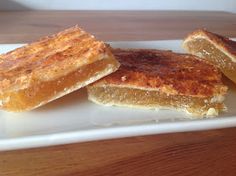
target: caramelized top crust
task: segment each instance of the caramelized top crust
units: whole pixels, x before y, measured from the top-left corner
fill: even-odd
[[[118,49],[114,49],[113,53],[117,59],[121,64],[120,68],[114,73],[93,84],[93,86],[104,86],[109,85],[143,89],[152,90],[158,90],[164,93],[174,95],[180,94],[190,96],[205,97],[224,94],[226,93],[227,89],[222,83],[221,78],[221,74],[217,68],[196,57],[192,55],[174,53],[170,51],[153,50],[143,49],[132,49],[126,50]]]
[[[213,33],[203,29],[199,29],[197,30],[196,30],[191,33],[185,38],[184,43],[183,45],[189,41],[195,38],[202,38],[206,39],[216,46],[216,47],[222,51],[227,55],[230,57],[233,62],[236,62],[236,42],[226,37]]]
[[[5,54],[0,55],[0,93],[3,93],[5,91],[12,91],[26,88],[32,83],[36,81],[49,81],[57,78],[75,70],[84,65],[92,63],[98,60],[113,56],[110,51],[103,42],[98,41],[91,35],[80,29],[80,28],[76,26],[65,30],[49,37],[46,37],[38,41],[14,50]]]

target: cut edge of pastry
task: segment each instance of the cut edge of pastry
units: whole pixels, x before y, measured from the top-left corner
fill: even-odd
[[[82,67],[77,70],[75,70],[72,74],[75,72],[79,72],[85,68],[86,70],[86,67],[90,67],[97,64],[104,62],[108,62],[105,67],[107,67],[101,71],[95,71],[92,76],[85,80],[81,81],[79,81],[75,84],[69,87],[66,87],[62,90],[58,92],[57,93],[55,96],[51,96],[51,97],[39,103],[37,103],[33,106],[31,106],[27,108],[12,108],[12,106],[8,104],[11,98],[13,98],[13,102],[15,98],[17,99],[19,95],[17,95],[18,92],[30,90],[33,86],[30,86],[25,89],[17,90],[19,91],[15,93],[17,94],[8,93],[8,96],[3,98],[0,95],[0,108],[7,111],[14,112],[23,112],[27,111],[32,110],[50,102],[62,97],[70,93],[88,85],[106,76],[115,71],[119,68],[120,65],[118,61],[111,57],[112,58],[105,58],[101,60],[99,60],[95,62]],[[26,93],[24,93],[19,96],[27,96]],[[41,82],[41,84],[47,84],[47,82]],[[23,102],[22,102],[23,104],[25,103]]]
[[[182,44],[182,47],[187,50],[192,54],[194,54],[194,53],[190,51],[188,46],[187,43],[192,40],[195,39],[205,39],[213,45],[219,50],[231,59],[232,62],[236,63],[236,58],[234,54],[229,50],[221,40],[216,37],[212,33],[207,31],[208,30],[201,29],[197,29],[199,30],[194,31],[187,36],[184,40]],[[229,38],[225,38],[223,39],[227,39]]]
[[[140,105],[128,104],[113,102],[106,103],[102,103],[102,102],[97,100],[96,96],[89,95],[88,98],[88,99],[96,104],[104,106],[117,106],[126,108],[143,109],[159,111],[160,110],[175,110],[180,112],[184,112],[191,116],[189,117],[195,119],[196,117],[198,118],[202,118],[206,117],[209,118],[213,117],[218,116],[220,112],[226,112],[227,110],[226,106],[224,104],[224,108],[220,110],[215,108],[210,108],[205,112],[201,114],[197,113],[194,113],[189,111],[185,108],[177,108],[165,106],[148,106]]]
[[[222,73],[232,81],[236,84],[236,76],[235,78],[236,72],[236,42],[226,37],[206,31],[207,30],[196,30],[188,35],[184,41],[183,40],[182,47],[189,53],[195,55],[220,69]]]
[[[94,76],[87,80],[76,84],[70,88],[63,92],[63,91],[56,96],[52,97],[52,99],[50,99],[50,101],[43,102],[39,104],[31,109],[29,110],[31,110],[35,109],[43,105],[60,98],[79,89],[85,87],[90,84],[110,74],[111,73],[112,73],[118,69],[118,66],[116,66],[110,65],[109,67],[104,70],[100,72],[100,74]]]
[[[137,85],[127,84],[123,85],[121,84],[117,84],[107,83],[105,79],[107,79],[106,78],[95,82],[88,86],[91,87],[95,86],[98,87],[104,87],[108,86],[112,87],[127,88],[137,89],[147,91],[158,91],[166,94],[167,95],[180,95],[184,96],[186,94],[182,94],[171,87],[171,85],[162,85],[161,87],[155,88],[145,87],[141,87]],[[222,85],[218,85],[214,86],[214,90],[213,91],[215,96],[213,97],[220,97],[225,95],[228,89],[228,87],[223,84]],[[207,96],[203,95],[187,95],[190,97],[199,97],[204,98]]]
[[[93,84],[86,87],[87,89],[88,95],[88,99],[96,104],[106,106],[115,106],[131,108],[143,109],[156,110],[161,110],[165,109],[172,110],[176,110],[180,112],[184,112],[188,114],[188,118],[194,118],[192,119],[201,118],[209,118],[213,117],[218,116],[220,112],[227,112],[227,108],[223,102],[226,96],[222,95],[216,95],[212,97],[209,101],[212,103],[220,104],[221,107],[219,108],[213,106],[208,108],[208,109],[202,111],[197,108],[193,108],[183,107],[165,106],[160,105],[159,102],[154,102],[157,104],[149,105],[142,105],[138,104],[126,103],[120,101],[116,99],[114,99],[111,101],[101,100],[98,95],[99,94],[94,93],[93,90],[95,88],[101,87],[105,88],[110,87],[122,88],[135,89],[143,91],[151,91],[149,90],[144,90],[146,89],[140,88],[140,89],[136,87],[135,88],[131,87],[120,86],[114,85],[105,85],[105,86],[100,84],[96,86],[96,82],[95,85]],[[156,92],[158,93],[162,93],[155,90],[151,90]],[[163,93],[165,96],[169,96],[167,94]],[[207,101],[203,98],[200,98],[204,101]]]

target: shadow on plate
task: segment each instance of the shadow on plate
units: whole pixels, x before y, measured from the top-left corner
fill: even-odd
[[[226,77],[224,75],[223,78],[223,83],[228,86],[228,92],[226,96],[225,103],[228,109],[229,110],[225,113],[221,113],[223,114],[219,116],[226,117],[235,117],[236,115],[236,105],[235,101],[236,95],[236,84],[234,83]]]
[[[40,112],[48,111],[52,111],[63,108],[69,107],[76,104],[76,106],[78,106],[82,103],[86,101],[87,101],[87,95],[86,88],[81,88],[83,89],[80,89],[64,96],[47,104],[40,107],[32,111],[33,112],[37,113]]]

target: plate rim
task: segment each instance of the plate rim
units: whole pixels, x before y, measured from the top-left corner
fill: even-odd
[[[113,139],[118,138],[140,136],[151,135],[167,133],[186,132],[205,130],[218,129],[225,128],[236,127],[236,116],[229,116],[225,117],[198,119],[189,120],[187,121],[163,122],[159,126],[157,121],[157,123],[128,125],[119,126],[115,127],[115,126],[84,130],[78,130],[63,132],[44,134],[24,136],[19,137],[5,138],[0,139],[0,151],[5,151],[23,149],[34,148],[66,144],[82,142],[86,142],[100,140]],[[182,40],[158,40],[124,41],[107,41],[107,43],[137,43],[164,42],[182,42]],[[0,44],[0,46],[8,45],[9,46],[17,46],[26,44],[24,43],[14,43],[10,44]],[[212,122],[214,124],[212,127]],[[171,131],[169,130],[171,126]],[[236,38],[232,39],[236,40]]]

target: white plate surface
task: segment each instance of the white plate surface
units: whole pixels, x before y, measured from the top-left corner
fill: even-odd
[[[0,150],[8,150],[30,148],[55,145],[106,139],[144,135],[177,132],[222,128],[236,126],[236,90],[232,84],[226,100],[226,104],[228,108],[228,112],[220,115],[218,118],[211,119],[193,120],[187,119],[185,113],[167,110],[158,110],[160,111],[133,109],[116,107],[105,107],[94,104],[88,101],[85,89],[79,90],[44,106],[30,112],[24,113],[8,113],[0,110]],[[112,47],[129,48],[145,48],[170,49],[179,52],[183,52],[181,49],[181,41],[172,40],[166,41],[150,41],[128,42],[111,42]],[[8,51],[20,46],[22,44],[0,44],[0,53]]]

